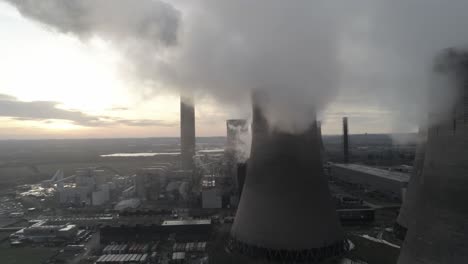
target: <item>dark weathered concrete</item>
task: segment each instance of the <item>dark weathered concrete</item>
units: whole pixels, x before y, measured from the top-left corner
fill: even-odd
[[[279,131],[270,127],[259,106],[254,103],[252,128],[253,134],[251,154],[245,183],[240,203],[231,232],[232,239],[250,246],[279,250],[290,250],[294,251],[318,249],[340,244],[344,238],[331,198],[326,179],[323,174],[320,156],[320,144],[317,127],[315,121],[308,131],[298,134],[291,134]]]
[[[442,74],[444,78],[450,77],[452,81],[444,87],[434,87],[431,91],[431,104],[435,107],[430,116],[430,123],[423,170],[420,181],[422,185],[422,191],[417,200],[418,212],[414,226],[410,225],[399,260],[398,264],[459,263],[468,263],[468,208],[467,204],[468,184],[468,89],[467,85],[468,62],[468,53],[453,50],[444,52],[436,67],[436,74]],[[450,105],[440,105],[440,93],[453,93],[454,97]]]
[[[405,199],[401,207],[400,212],[397,219],[397,224],[406,232],[409,227],[414,224],[416,217],[418,213],[417,200],[421,192],[422,183],[421,180],[421,176],[423,169],[427,136],[427,131],[423,129],[419,131],[418,145],[416,151],[412,174],[406,191]],[[404,237],[404,234],[401,235]]]

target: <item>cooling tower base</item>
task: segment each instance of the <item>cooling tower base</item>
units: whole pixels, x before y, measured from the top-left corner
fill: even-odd
[[[320,248],[301,250],[282,250],[265,248],[244,243],[233,238],[228,241],[227,247],[230,252],[234,252],[254,259],[265,260],[269,262],[288,263],[317,263],[332,258],[341,256],[349,250],[350,248],[348,241],[341,241],[331,245]]]
[[[395,237],[403,241],[404,241],[407,232],[407,228],[401,225],[397,222],[394,225],[393,229],[394,231]]]

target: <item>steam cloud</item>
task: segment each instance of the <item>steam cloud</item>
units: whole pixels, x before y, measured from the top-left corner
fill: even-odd
[[[237,125],[229,124],[228,122],[228,130],[235,131],[233,134],[235,135],[234,142],[233,146],[229,146],[235,148],[230,150],[235,154],[235,160],[239,163],[246,162],[250,155],[251,145],[251,134],[248,126],[240,125],[235,126]]]
[[[177,31],[179,24],[179,12],[171,6],[160,1],[144,0],[135,1],[129,0],[119,0],[115,1],[101,0],[96,1],[92,0],[69,0],[65,1],[57,0],[45,0],[41,1],[29,0],[4,0],[15,5],[22,14],[52,27],[60,32],[77,34],[82,37],[90,37],[96,35],[116,41],[121,40],[144,42],[153,46],[162,45],[173,45],[177,43]]]
[[[283,128],[295,130],[305,128],[314,118],[312,114],[324,110],[338,93],[350,103],[378,105],[397,114],[395,126],[414,129],[427,111],[426,98],[433,58],[442,49],[466,44],[468,0],[361,0],[355,1],[301,0],[297,1],[269,0],[250,1],[246,0],[227,1],[211,0],[191,1],[185,0],[171,1],[172,5],[158,0],[40,0],[4,0],[17,7],[22,14],[64,33],[71,33],[83,38],[97,36],[113,43],[128,59],[138,77],[145,81],[184,92],[189,91],[212,96],[224,102],[242,102],[248,98],[252,90],[265,90],[269,95],[269,103],[265,108],[270,121]]]

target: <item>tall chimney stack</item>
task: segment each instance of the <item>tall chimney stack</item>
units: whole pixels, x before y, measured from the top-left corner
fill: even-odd
[[[348,125],[348,119],[347,117],[343,117],[343,155],[343,160],[345,164],[349,163],[349,144]]]
[[[193,97],[184,95],[180,99],[180,117],[181,139],[181,169],[186,170],[194,170],[194,165],[193,157],[195,154],[195,113],[194,108]]]
[[[414,224],[410,225],[397,263],[402,264],[443,263],[468,263],[468,207],[466,203],[468,190],[468,80],[468,52],[462,50],[448,49],[437,58],[434,76],[440,80],[444,81],[445,86],[431,87],[429,102],[432,108],[429,117],[428,132],[423,169],[420,181],[421,192],[418,196]],[[454,95],[452,99],[446,97]],[[433,82],[437,84],[441,82]]]
[[[281,263],[315,263],[324,259],[342,254],[348,248],[330,194],[327,181],[323,173],[320,155],[320,145],[317,126],[315,119],[309,130],[302,133],[292,134],[277,130],[269,125],[258,103],[258,94],[254,94],[251,155],[247,169],[247,175],[242,193],[240,202],[231,231],[230,250],[256,259],[274,261]]]

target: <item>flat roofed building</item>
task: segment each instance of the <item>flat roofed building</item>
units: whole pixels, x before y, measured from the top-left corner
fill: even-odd
[[[392,197],[402,201],[406,189],[410,178],[410,174],[401,172],[381,169],[357,164],[339,164],[335,163],[330,166],[331,176],[339,180],[360,185],[370,190],[375,190],[383,193],[390,197]]]
[[[211,225],[211,223],[212,223],[210,219],[191,219],[187,220],[167,220],[163,222],[162,226],[172,226],[191,225]]]

